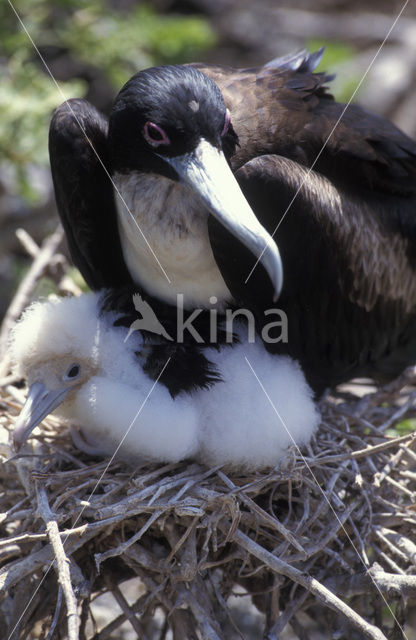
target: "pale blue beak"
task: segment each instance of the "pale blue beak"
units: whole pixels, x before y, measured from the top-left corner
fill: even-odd
[[[16,422],[13,432],[13,443],[14,449],[17,453],[34,428],[41,423],[44,418],[46,417],[60,405],[72,387],[63,387],[53,391],[49,389],[41,382],[35,382],[29,388],[26,401]]]

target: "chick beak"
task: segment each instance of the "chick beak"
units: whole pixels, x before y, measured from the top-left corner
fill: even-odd
[[[70,387],[62,387],[55,390],[50,390],[42,382],[35,382],[29,388],[26,401],[16,422],[13,432],[13,447],[17,453],[34,428],[41,423],[43,419],[47,416],[62,403],[66,395],[70,391]]]

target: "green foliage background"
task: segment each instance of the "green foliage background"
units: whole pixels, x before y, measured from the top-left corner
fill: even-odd
[[[119,10],[117,3],[98,0],[57,0],[52,4],[46,0],[16,0],[13,4],[28,32],[41,53],[57,49],[79,63],[97,67],[113,87],[115,95],[133,73],[144,67],[154,64],[191,61],[216,42],[214,32],[204,19],[192,16],[159,16],[149,4],[136,3],[128,10]],[[86,96],[87,84],[81,77],[59,82],[59,89],[48,74],[28,36],[7,0],[3,0],[0,7],[0,172],[9,192],[21,195],[32,204],[41,198],[41,189],[32,170],[34,166],[46,166],[48,162],[47,147],[47,134],[51,113],[65,98]]]

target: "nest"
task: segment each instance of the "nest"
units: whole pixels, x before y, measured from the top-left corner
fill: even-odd
[[[278,467],[268,472],[231,474],[222,468],[207,468],[188,460],[179,464],[128,466],[124,461],[95,459],[76,451],[64,426],[53,417],[45,421],[32,440],[34,453],[12,457],[7,441],[24,394],[11,375],[0,381],[1,478],[0,507],[0,620],[7,640],[66,638],[70,640],[120,638],[211,640],[242,638],[280,639],[285,630],[301,640],[319,630],[325,637],[386,639],[411,638],[410,617],[416,601],[416,455],[414,434],[398,435],[396,424],[410,431],[415,413],[416,369],[411,368],[393,383],[359,397],[350,392],[334,394],[321,401],[322,423],[316,436],[302,452],[292,449]],[[97,604],[104,594],[110,594],[115,607],[109,607],[104,622],[97,619]],[[32,283],[50,267],[50,257],[39,267],[44,246],[35,257]],[[247,630],[242,615],[249,608],[256,625],[254,631]],[[56,243],[48,249],[55,256]]]

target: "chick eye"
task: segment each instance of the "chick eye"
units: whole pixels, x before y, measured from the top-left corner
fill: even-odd
[[[144,136],[147,142],[151,145],[155,147],[162,145],[170,145],[170,140],[165,131],[158,125],[151,122],[146,122],[144,129]]]
[[[229,109],[227,107],[226,112],[225,119],[223,128],[221,132],[221,137],[223,137],[227,132],[230,124],[231,118]]]
[[[63,377],[63,380],[70,381],[74,380],[75,379],[79,376],[81,372],[81,368],[79,364],[75,363],[72,363]]]

